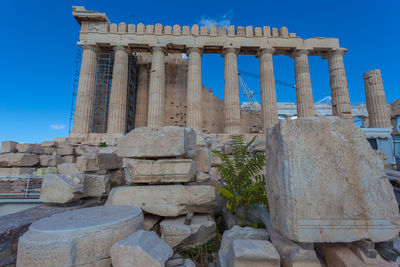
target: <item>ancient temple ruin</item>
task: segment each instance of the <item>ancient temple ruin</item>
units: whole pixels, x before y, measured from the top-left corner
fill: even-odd
[[[332,114],[351,121],[352,115],[343,60],[343,55],[347,50],[341,47],[337,38],[315,38],[303,39],[288,31],[286,27],[279,28],[245,26],[216,27],[182,26],[131,24],[122,23],[116,24],[109,21],[106,14],[87,10],[83,7],[74,7],[73,15],[81,26],[79,44],[83,50],[80,76],[73,127],[70,137],[86,138],[90,136],[106,136],[110,137],[123,134],[135,127],[158,127],[172,125],[189,127],[209,133],[249,133],[248,115],[240,111],[238,77],[237,54],[259,57],[260,65],[261,110],[251,117],[259,119],[258,132],[276,123],[278,118],[273,62],[274,55],[285,55],[294,58],[297,107],[297,117],[315,116],[315,112],[308,61],[308,56],[318,56],[328,60],[332,101]],[[201,81],[201,54],[220,54],[224,59],[225,84],[223,100],[219,100],[211,92],[203,87]],[[101,61],[106,59],[111,56],[112,69],[105,70],[101,69]],[[132,62],[137,65],[138,74],[133,79],[134,72]],[[105,85],[106,97],[98,88]],[[185,52],[188,57],[188,62],[180,56]],[[104,78],[104,72],[112,74]]]

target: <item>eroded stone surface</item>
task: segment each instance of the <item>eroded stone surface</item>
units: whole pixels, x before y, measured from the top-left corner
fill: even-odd
[[[39,163],[39,159],[37,155],[35,154],[15,153],[8,153],[6,154],[1,154],[0,157],[0,167],[30,167],[35,165]]]
[[[95,262],[106,259],[110,257],[110,248],[116,242],[125,238],[140,229],[143,229],[143,215],[140,209],[134,206],[123,206],[115,207],[99,206],[101,207],[88,208],[57,214],[47,218],[42,219],[32,224],[27,232],[20,238],[18,243],[17,266],[79,266]]]
[[[117,153],[120,157],[141,158],[152,158],[175,157],[185,157],[189,158],[196,154],[197,150],[196,141],[196,134],[193,129],[171,126],[155,129],[148,127],[137,128],[117,140]]]
[[[125,167],[126,181],[129,183],[160,183],[183,182],[189,182],[194,180],[196,171],[196,164],[190,159],[177,159],[155,160],[157,161],[149,160],[140,160],[128,159],[130,160],[125,160],[126,168]]]
[[[57,165],[57,170],[59,174],[76,174],[80,173],[80,172],[77,168],[75,164],[76,163],[64,163]]]
[[[214,187],[210,185],[193,185],[189,186],[179,185],[149,185],[147,186],[126,186],[114,188],[111,191],[107,200],[106,205],[136,205],[140,207],[146,212],[161,216],[173,217],[192,212],[202,212],[207,213],[216,208],[217,204],[216,199],[216,192]]]
[[[114,244],[111,249],[111,253],[112,263],[114,267],[123,267],[127,266],[136,267],[146,266],[151,267],[160,267],[164,266],[166,261],[173,255],[173,250],[164,241],[159,238],[155,232],[148,232],[143,230],[139,230],[126,238]]]
[[[199,147],[196,154],[193,158],[193,159],[196,163],[197,167],[197,171],[202,172],[208,173],[210,171],[211,165],[211,156],[209,148]]]
[[[385,176],[383,164],[374,152],[359,128],[337,117],[310,118],[291,120],[285,120],[268,129],[266,150],[267,188],[273,227],[290,239],[300,242],[351,242],[365,238],[375,241],[382,241],[390,239],[397,235],[399,214],[392,187]]]
[[[246,267],[250,266],[255,267],[280,267],[280,256],[271,242],[265,240],[243,239],[236,239],[231,243],[228,253],[228,258],[229,266],[238,267]]]
[[[181,216],[176,218],[167,218],[163,220],[160,224],[161,230],[161,238],[168,244],[175,249],[182,250],[186,250],[193,247],[207,243],[211,239],[215,236],[216,229],[216,225],[214,220],[208,215],[194,215],[189,225],[185,224],[185,216]]]
[[[1,148],[1,153],[12,153],[17,152],[17,151],[16,147],[18,143],[13,141],[2,141]]]
[[[86,153],[81,156],[77,158],[76,165],[81,172],[94,171],[112,169],[117,169],[121,167],[122,167],[122,160],[116,154],[112,153],[105,153],[94,152],[90,153]]]

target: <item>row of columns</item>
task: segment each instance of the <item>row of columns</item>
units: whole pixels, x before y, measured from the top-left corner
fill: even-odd
[[[157,128],[162,127],[164,123],[165,85],[165,57],[168,53],[164,47],[152,47],[152,59],[148,91],[147,90],[147,71],[145,66],[139,66],[139,82],[137,92],[135,127],[147,126]],[[90,126],[93,110],[96,75],[97,55],[95,47],[87,46],[83,48],[81,71],[72,134],[90,133]],[[115,134],[125,134],[128,69],[128,51],[123,47],[118,46],[114,48],[115,53],[112,84],[109,108],[108,133]],[[234,48],[225,48],[222,54],[224,58],[224,75],[225,81],[224,94],[225,132],[231,134],[240,133],[240,112],[237,59],[238,49]],[[262,130],[273,125],[278,121],[277,103],[273,63],[274,48],[266,48],[259,51],[257,55],[260,61],[260,79],[261,101],[262,108],[261,112]],[[187,126],[201,131],[202,125],[201,64],[202,48],[192,47],[187,50],[189,61],[188,67],[187,116]],[[329,67],[333,114],[347,120],[352,121],[350,102],[342,55],[346,52],[343,48],[331,52],[327,55]],[[307,117],[315,115],[308,59],[308,50],[300,49],[293,52],[290,56],[294,59],[297,106],[298,117]]]

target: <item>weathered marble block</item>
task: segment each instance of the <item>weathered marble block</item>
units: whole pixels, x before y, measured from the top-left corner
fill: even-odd
[[[314,117],[281,121],[273,127],[268,129],[266,149],[266,183],[272,222],[272,226],[289,239],[299,242],[350,242],[362,239],[370,239],[375,242],[387,240],[397,236],[399,229],[399,213],[392,187],[386,177],[382,161],[378,158],[369,144],[363,132],[354,125],[336,117],[326,117],[320,118]]]
[[[6,154],[1,154],[0,157],[0,167],[30,167],[35,165],[39,163],[39,159],[37,155],[35,154],[15,153],[8,153]]]
[[[196,165],[194,161],[190,159],[180,159],[150,160],[143,160],[127,159],[124,165],[126,165],[125,172],[126,181],[129,183],[153,183],[157,182],[160,183],[183,182],[190,182],[194,180],[196,172]]]
[[[89,153],[86,153],[81,156],[77,158],[76,165],[81,172],[94,171],[112,169],[117,169],[121,167],[122,165],[122,159],[115,154],[113,153],[106,153],[93,152]]]
[[[165,266],[165,262],[173,255],[173,251],[170,246],[158,237],[155,232],[149,232],[142,230],[140,230],[124,239],[114,244],[111,248],[112,263],[114,267],[125,267],[129,266],[134,267],[160,267]]]
[[[118,139],[117,140],[117,153],[120,157],[137,158],[153,158],[176,157],[182,157],[189,158],[195,155],[197,151],[196,140],[196,132],[192,129],[173,126],[168,126],[155,129],[148,127],[142,127],[134,129],[126,135]]]
[[[143,215],[140,208],[133,206],[121,206],[115,207],[99,206],[60,213],[40,220],[33,223],[25,234],[20,238],[18,243],[17,266],[25,267],[70,266],[97,266],[101,267],[110,266],[111,261],[110,254],[110,249],[113,244],[125,238],[138,230],[143,229]]]
[[[136,205],[142,208],[145,212],[160,216],[164,216],[173,217],[192,212],[202,212],[207,213],[215,209],[217,205],[215,186],[209,185],[192,185],[188,186],[180,185],[147,185],[145,186],[129,186],[117,187],[112,189],[107,200],[106,205]]]

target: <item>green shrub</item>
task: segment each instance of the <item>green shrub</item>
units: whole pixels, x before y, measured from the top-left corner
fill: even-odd
[[[100,142],[98,145],[98,147],[107,147],[107,143],[105,142]]]
[[[216,188],[224,199],[227,201],[226,206],[229,212],[233,213],[235,217],[235,223],[238,224],[238,219],[241,219],[242,223],[247,224],[247,223],[243,217],[238,214],[241,209],[246,214],[249,207],[255,204],[261,204],[268,210],[268,202],[265,184],[265,175],[261,173],[264,169],[265,165],[265,153],[258,153],[252,156],[248,153],[248,149],[256,139],[256,135],[247,145],[245,142],[243,136],[232,136],[232,157],[231,159],[226,155],[218,151],[212,150],[212,155],[220,158],[222,163],[216,166],[219,173],[222,179],[222,184]]]

